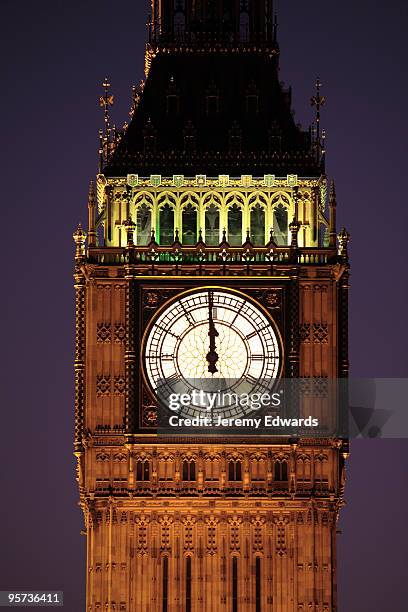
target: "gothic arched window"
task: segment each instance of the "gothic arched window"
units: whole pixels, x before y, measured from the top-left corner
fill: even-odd
[[[241,246],[243,241],[242,238],[242,210],[240,206],[234,203],[228,210],[228,241],[231,246]]]
[[[189,204],[183,208],[182,215],[182,244],[188,245],[192,245],[196,244],[197,240],[197,209],[193,205]]]
[[[137,463],[136,476],[137,481],[149,481],[150,479],[150,464],[148,460],[146,459],[147,460],[138,461]]]
[[[208,246],[218,246],[220,239],[220,216],[219,209],[216,205],[212,204],[208,206],[205,212],[205,241]]]
[[[236,460],[230,460],[228,466],[228,480],[232,482],[235,481],[242,481],[241,463],[239,460],[235,461]]]
[[[159,219],[159,245],[171,245],[174,240],[174,209],[170,205],[166,203],[160,210]]]
[[[276,460],[274,466],[274,480],[278,482],[287,482],[288,480],[288,466],[287,461],[282,461]]]
[[[147,245],[150,239],[151,233],[151,211],[150,207],[143,203],[137,210],[136,221],[137,228],[136,229],[136,242],[138,246],[143,246]]]
[[[190,460],[185,460],[183,461],[182,470],[182,477],[183,481],[195,481],[196,477],[195,462]]]
[[[276,242],[279,246],[286,246],[288,243],[288,209],[284,205],[280,203],[274,208],[273,221],[273,226],[274,234]]]
[[[250,218],[251,226],[250,233],[252,242],[256,246],[265,246],[265,209],[257,203],[251,210],[251,214]]]

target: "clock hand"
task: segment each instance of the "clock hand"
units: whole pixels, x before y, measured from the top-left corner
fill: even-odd
[[[208,371],[212,374],[218,372],[216,365],[218,361],[218,355],[216,351],[216,338],[219,334],[215,327],[213,319],[213,293],[209,290],[209,331],[208,335],[210,339],[209,350],[207,354],[206,359],[208,363]]]

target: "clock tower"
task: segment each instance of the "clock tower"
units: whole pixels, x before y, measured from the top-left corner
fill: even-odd
[[[183,380],[194,392],[193,380],[227,380],[255,391],[261,380],[329,381],[348,377],[348,232],[336,232],[336,195],[324,172],[324,142],[320,128],[320,109],[324,102],[319,81],[312,102],[317,112],[314,130],[304,131],[293,121],[290,90],[284,89],[278,77],[279,50],[271,0],[153,0],[145,65],[145,80],[133,92],[131,120],[120,133],[111,125],[109,110],[113,100],[107,79],[101,99],[106,125],[100,136],[100,171],[89,188],[87,233],[80,226],[74,234],[76,310],[75,376],[75,451],[80,502],[84,514],[87,545],[87,611],[168,612],[327,612],[336,610],[336,523],[343,499],[348,442],[338,434],[315,437],[304,432],[257,435],[248,427],[230,433],[161,428],[158,390],[164,384],[171,394]],[[217,415],[242,420],[247,411],[228,407]],[[191,404],[182,413],[192,420],[198,412]]]

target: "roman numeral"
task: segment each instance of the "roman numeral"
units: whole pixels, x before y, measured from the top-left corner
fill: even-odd
[[[254,361],[263,361],[265,358],[266,357],[262,354],[252,354],[251,356],[251,360]]]
[[[258,335],[257,331],[253,331],[252,333],[247,335],[246,338],[249,340]]]
[[[180,375],[177,373],[175,373],[169,377],[165,379],[167,384],[171,385],[177,383],[179,380],[180,382]]]

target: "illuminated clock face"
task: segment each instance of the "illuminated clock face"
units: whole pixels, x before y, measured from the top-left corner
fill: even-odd
[[[266,381],[277,378],[280,367],[279,343],[273,327],[263,312],[240,294],[216,289],[205,289],[192,293],[188,293],[167,307],[155,321],[148,335],[145,347],[145,361],[147,376],[154,390],[165,388],[170,393],[190,392],[195,389],[222,387],[238,393],[262,392]],[[222,417],[238,416],[246,410],[223,406]],[[198,413],[197,407],[188,406],[183,408],[183,414],[192,416]]]

